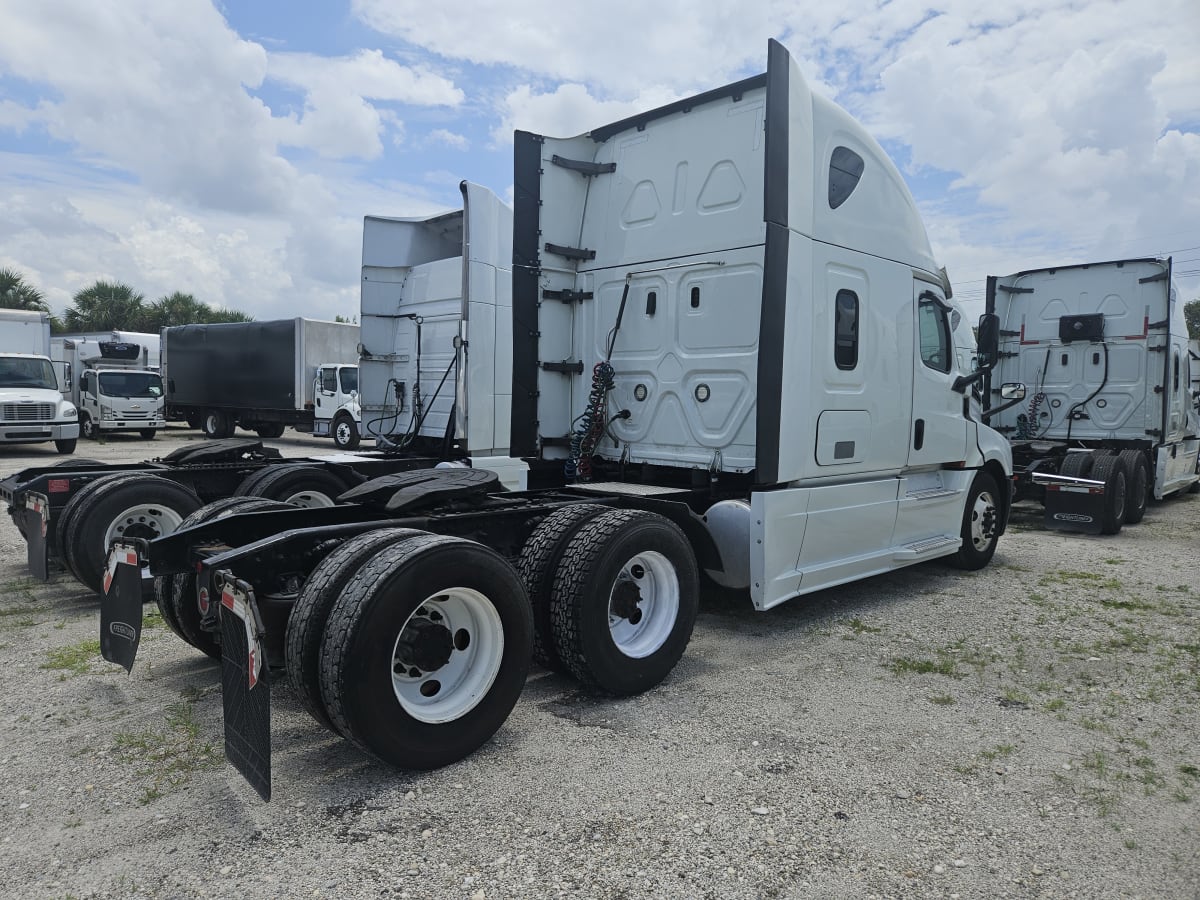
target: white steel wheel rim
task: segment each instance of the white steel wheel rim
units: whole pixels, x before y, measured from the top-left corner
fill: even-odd
[[[392,681],[394,693],[403,710],[416,720],[430,724],[438,724],[457,720],[477,706],[490,690],[500,670],[504,649],[503,626],[499,614],[491,600],[481,593],[470,588],[454,587],[427,597],[408,618],[397,637],[392,650]],[[402,657],[402,640],[418,618],[444,627],[450,634],[453,648],[444,664],[426,671]]]
[[[151,539],[172,533],[179,528],[183,517],[176,511],[160,504],[145,503],[131,506],[112,519],[105,533],[104,544],[106,552],[113,542],[129,535],[146,539]]]
[[[640,659],[650,656],[665,644],[674,628],[679,615],[681,590],[678,575],[673,564],[662,553],[647,551],[633,557],[623,565],[610,592],[608,614],[610,634],[618,650],[627,657]],[[621,608],[622,602],[618,595],[629,584],[635,585],[640,596],[636,605],[639,616],[635,623],[629,615],[630,610]]]
[[[326,508],[335,506],[335,501],[327,495],[319,491],[305,490],[299,491],[284,499],[284,503],[304,508]]]
[[[335,441],[339,444],[343,445],[349,443],[351,438],[351,430],[349,424],[344,421],[340,421],[335,428]]]
[[[976,499],[971,511],[971,541],[977,551],[985,551],[992,541],[995,531],[996,505],[989,491],[982,491]]]

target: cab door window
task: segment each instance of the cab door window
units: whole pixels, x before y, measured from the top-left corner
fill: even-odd
[[[325,368],[321,370],[321,390],[328,393],[335,393],[337,390],[337,379],[336,370],[329,368]]]
[[[924,365],[939,372],[949,373],[951,369],[951,357],[952,349],[949,324],[945,309],[930,296],[920,298],[918,309],[918,324],[920,357]]]

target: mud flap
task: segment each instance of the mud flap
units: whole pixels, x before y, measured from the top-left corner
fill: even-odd
[[[222,691],[226,757],[266,802],[271,797],[270,688],[262,639],[264,630],[250,585],[221,571],[216,578],[221,587],[220,618],[222,658]]]
[[[1097,486],[1047,484],[1044,499],[1045,516],[1044,523],[1048,529],[1073,531],[1098,535],[1102,531],[1105,499],[1103,484]]]
[[[27,563],[30,574],[39,581],[46,583],[49,579],[49,550],[47,537],[49,529],[49,499],[44,495],[30,492],[26,497],[24,515],[27,546]]]
[[[121,665],[130,673],[135,660],[142,628],[142,581],[139,548],[131,544],[115,543],[110,550],[103,581],[104,592],[101,600],[100,633],[101,652],[104,659]]]

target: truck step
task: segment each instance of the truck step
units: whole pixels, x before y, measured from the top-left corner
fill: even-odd
[[[958,536],[938,535],[898,547],[892,556],[896,561],[910,562],[926,557],[945,555],[946,550],[960,546],[961,540]]]
[[[945,488],[930,488],[926,489],[910,492],[905,495],[905,499],[917,501],[929,500],[944,497],[956,495],[960,493],[958,490]]]

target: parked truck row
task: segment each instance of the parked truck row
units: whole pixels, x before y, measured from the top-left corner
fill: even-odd
[[[974,347],[903,179],[879,145],[843,110],[811,92],[786,49],[771,41],[766,72],[565,140],[518,131],[514,147],[515,207],[510,211],[485,189],[463,183],[463,209],[430,219],[368,219],[364,226],[361,369],[362,429],[382,451],[283,461],[257,441],[223,440],[139,466],[23,470],[0,483],[39,578],[60,564],[101,594],[101,645],[105,657],[133,669],[147,592],[179,638],[221,662],[227,757],[265,799],[271,791],[271,682],[284,677],[316,721],[393,766],[422,769],[453,763],[488,740],[515,706],[531,660],[614,696],[634,694],[662,682],[687,648],[697,611],[701,571],[764,610],[813,591],[936,558],[969,570],[987,566],[1007,525],[1014,481],[1013,446],[986,422],[1029,411],[1023,382],[1000,368],[1008,323],[989,305]]]

